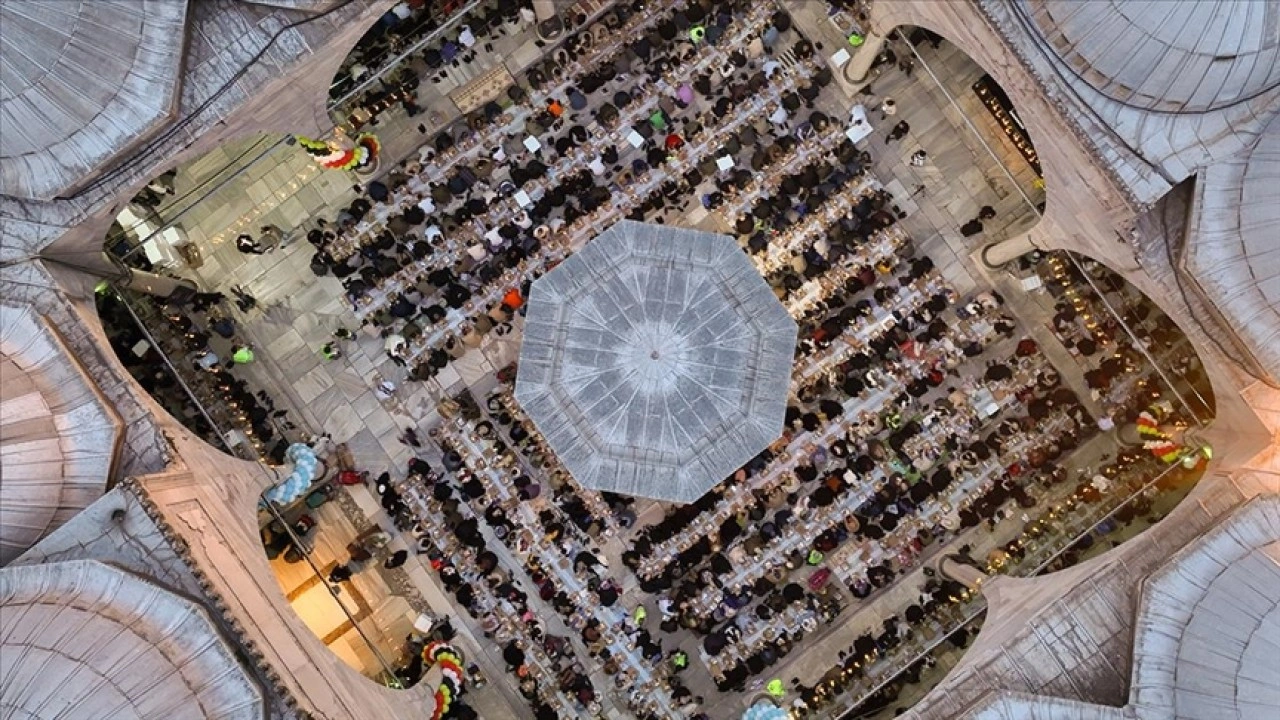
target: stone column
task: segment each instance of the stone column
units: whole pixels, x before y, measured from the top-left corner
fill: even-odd
[[[1038,249],[1031,241],[1030,232],[1022,234],[999,242],[987,244],[981,251],[981,258],[988,267],[996,268],[1015,260],[1023,255]]]
[[[865,82],[873,63],[882,50],[886,39],[884,35],[868,30],[863,43],[860,47],[852,50],[852,57],[843,68],[844,78],[851,83],[858,84]]]

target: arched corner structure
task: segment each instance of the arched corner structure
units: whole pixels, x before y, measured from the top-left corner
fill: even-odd
[[[1193,279],[1206,299],[1216,307],[1265,371],[1273,378],[1280,378],[1280,253],[1275,252],[1280,234],[1280,114],[1275,115],[1251,152],[1235,160],[1210,166],[1197,177],[1190,223],[1182,256],[1182,269]]]
[[[123,429],[122,421],[50,325],[31,308],[0,304],[0,465],[4,476],[0,486],[0,564],[7,564],[102,495],[109,480]]]
[[[0,569],[0,671],[6,679],[0,687],[0,715],[31,720],[141,720],[148,717],[172,720],[261,720],[265,714],[261,689],[251,680],[202,607],[121,569],[95,561],[80,560]]]
[[[1202,720],[1206,718],[1260,718],[1274,716],[1280,700],[1280,597],[1280,496],[1258,496],[1171,558],[1146,580],[1135,627],[1130,703],[1140,720]]]

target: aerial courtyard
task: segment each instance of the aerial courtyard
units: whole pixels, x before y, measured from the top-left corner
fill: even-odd
[[[544,18],[537,2],[477,2],[440,14],[436,3],[400,2],[357,43],[331,85],[333,131],[319,138],[253,135],[161,174],[121,210],[104,248],[126,266],[189,283],[196,291],[163,297],[104,282],[95,302],[116,357],[163,408],[211,445],[272,477],[258,509],[263,551],[292,609],[342,661],[381,685],[449,687],[449,718],[892,718],[933,687],[982,631],[992,576],[1033,577],[1070,567],[1124,542],[1167,515],[1200,479],[1204,457],[1191,437],[1215,416],[1216,403],[1199,356],[1177,323],[1119,274],[1084,254],[1019,245],[1052,203],[1033,138],[1006,94],[981,66],[941,35],[903,25],[869,48],[862,2],[582,2]],[[456,651],[462,676],[442,682],[428,671]]]

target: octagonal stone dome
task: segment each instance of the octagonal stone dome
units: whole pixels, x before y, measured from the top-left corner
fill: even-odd
[[[1201,113],[1217,110],[1275,88],[1280,79],[1280,4],[1266,1],[1192,0],[1013,0],[1019,12],[1029,11],[1030,19],[1055,54],[1092,87],[1111,99],[1145,110],[1179,113]]]
[[[584,487],[677,502],[692,502],[772,442],[781,434],[798,327],[735,241],[726,236],[622,220],[532,285],[516,384],[516,397],[567,469]]]
[[[170,119],[177,102],[188,0],[0,0],[0,143],[0,193],[21,197],[46,200],[63,194],[146,139]]]
[[[22,720],[140,720],[160,717],[169,720],[263,720],[264,710],[261,690],[249,677],[201,607],[161,587],[118,568],[95,561],[71,561],[0,569],[0,694],[0,716]]]

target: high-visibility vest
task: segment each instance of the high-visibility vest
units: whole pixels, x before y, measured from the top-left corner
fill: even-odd
[[[235,363],[242,364],[251,363],[254,359],[254,353],[247,347],[240,347],[233,353],[232,358]]]
[[[848,37],[848,41],[851,46],[856,48],[861,46],[864,42],[865,39],[864,36],[858,33],[853,33]]]
[[[636,608],[633,616],[636,624],[640,624],[643,623],[647,616],[647,611],[642,605]]]
[[[774,678],[768,682],[765,689],[768,694],[777,699],[781,699],[785,694],[785,688],[782,680],[778,678]]]
[[[673,656],[672,661],[674,665],[677,669],[682,669],[686,667],[688,663],[688,657],[686,653],[682,652],[678,652]]]
[[[705,28],[700,25],[696,25],[690,28],[689,33],[691,40],[695,43],[701,42],[705,36]]]

